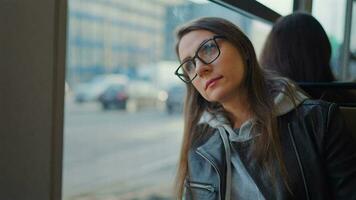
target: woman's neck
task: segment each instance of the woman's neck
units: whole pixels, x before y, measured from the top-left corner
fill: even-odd
[[[240,128],[242,124],[248,120],[252,117],[252,113],[250,107],[250,106],[247,101],[247,100],[246,96],[245,98],[238,98],[234,100],[229,101],[222,104],[224,108],[228,113],[228,116],[232,122],[233,128]]]

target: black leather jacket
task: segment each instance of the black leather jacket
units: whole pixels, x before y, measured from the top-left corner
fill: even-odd
[[[334,104],[322,101],[306,100],[295,109],[278,117],[280,127],[282,150],[288,174],[289,186],[292,190],[292,194],[286,189],[280,176],[277,176],[277,183],[273,185],[270,176],[256,164],[254,158],[250,156],[251,146],[249,142],[237,144],[236,148],[247,170],[255,182],[265,199],[306,199],[319,200],[336,199],[340,200],[345,199],[356,199],[356,146],[354,141],[345,126],[338,107]],[[224,199],[226,162],[223,144],[216,130],[210,135],[202,139],[193,146],[189,153],[188,163],[189,167],[189,178],[187,177],[185,187],[186,185],[185,199]]]

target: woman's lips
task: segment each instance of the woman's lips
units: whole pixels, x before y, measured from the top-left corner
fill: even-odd
[[[221,76],[214,78],[207,81],[205,86],[205,90],[209,89],[207,88],[211,86],[215,83],[215,82],[223,77],[224,76]]]

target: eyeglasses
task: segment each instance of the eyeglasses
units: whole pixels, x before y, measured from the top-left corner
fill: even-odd
[[[185,61],[179,66],[175,72],[175,76],[176,74],[180,79],[186,83],[189,83],[195,79],[197,75],[196,66],[196,58],[198,58],[201,62],[205,64],[209,64],[213,62],[219,57],[220,53],[219,45],[218,44],[216,40],[217,39],[226,37],[217,35],[207,40],[199,46],[199,47],[195,53],[194,57],[191,58]]]

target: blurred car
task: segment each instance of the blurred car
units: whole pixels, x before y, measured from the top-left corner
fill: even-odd
[[[164,109],[164,105],[167,98],[167,94],[165,91],[158,88],[151,83],[147,81],[131,81],[128,85],[127,89],[128,95],[127,110],[130,111],[134,111],[146,108]]]
[[[98,99],[102,106],[105,111],[112,108],[124,109],[130,112],[134,112],[139,110],[151,108],[156,109],[164,109],[165,102],[167,98],[167,93],[164,91],[156,87],[151,83],[147,81],[131,81],[126,84],[112,84],[102,93]]]
[[[114,85],[110,85],[99,97],[99,99],[98,99],[101,104],[103,109],[106,110],[113,108],[124,109],[126,109],[126,105],[128,97],[126,86],[125,84],[112,84]]]
[[[75,90],[75,101],[79,103],[93,101],[98,100],[99,97],[110,85],[115,84],[125,84],[128,82],[128,78],[124,75],[118,74],[111,74],[109,75],[101,75],[97,76],[87,83],[83,83],[78,85]]]
[[[181,113],[183,112],[184,99],[186,94],[186,89],[184,85],[175,85],[168,89],[168,96],[166,102],[166,109],[168,113],[168,114]]]

